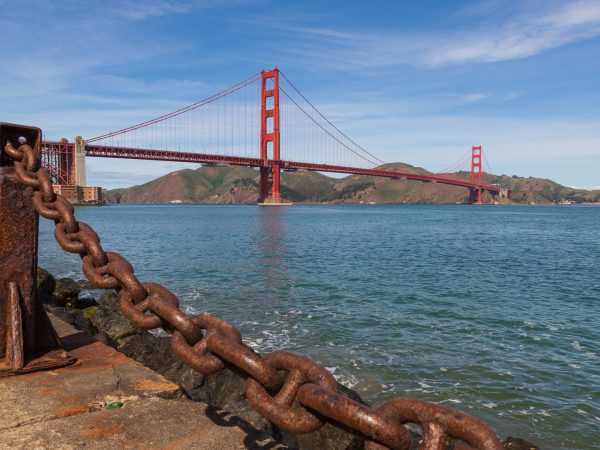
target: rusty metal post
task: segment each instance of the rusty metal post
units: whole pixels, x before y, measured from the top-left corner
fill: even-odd
[[[60,341],[45,311],[38,294],[37,279],[38,218],[32,204],[33,189],[18,183],[12,161],[2,150],[8,141],[18,145],[27,141],[39,155],[41,140],[41,129],[0,123],[0,376],[11,375],[64,366],[73,363],[75,359],[60,347]]]

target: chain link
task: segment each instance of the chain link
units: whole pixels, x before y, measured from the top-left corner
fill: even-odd
[[[307,358],[287,352],[279,351],[265,356],[263,360],[277,370],[283,370],[287,372],[287,376],[283,385],[275,396],[271,396],[263,386],[251,377],[247,382],[247,397],[250,405],[262,415],[283,429],[296,433],[308,433],[316,430],[323,425],[322,420],[307,410],[296,410],[292,408],[292,403],[296,399],[298,390],[304,384],[313,383],[331,391],[338,392],[337,383],[331,373]]]
[[[13,159],[17,178],[24,185],[33,188],[32,204],[38,214],[55,222],[55,239],[65,251],[81,255],[84,274],[96,288],[114,289],[118,292],[120,308],[125,316],[136,326],[143,329],[161,328],[171,335],[171,349],[183,362],[203,374],[217,373],[228,366],[247,378],[247,396],[250,404],[265,417],[283,429],[297,433],[305,433],[317,430],[327,421],[360,435],[367,440],[366,448],[373,450],[378,448],[409,449],[412,445],[412,437],[403,424],[409,422],[419,425],[424,432],[419,449],[442,450],[450,438],[461,439],[473,449],[499,450],[503,448],[496,434],[481,421],[465,414],[440,405],[408,398],[395,398],[375,410],[338,392],[337,384],[329,371],[307,358],[287,352],[276,352],[262,357],[243,344],[239,331],[232,325],[207,313],[189,316],[180,310],[178,299],[171,291],[156,283],[141,283],[134,274],[134,269],[128,261],[117,253],[105,252],[95,231],[89,225],[76,221],[73,207],[63,196],[54,193],[50,179],[34,150],[26,143],[15,149],[9,141],[3,151]]]

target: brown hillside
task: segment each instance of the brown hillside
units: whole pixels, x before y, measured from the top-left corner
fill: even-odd
[[[469,192],[466,188],[417,181],[353,175],[342,178],[333,178],[317,172],[282,172],[282,196],[287,200],[298,203],[358,203],[362,202],[387,203],[429,203],[448,204],[468,202]],[[246,167],[218,166],[205,166],[194,170],[188,169],[173,172],[145,184],[128,188],[106,191],[105,198],[110,202],[137,203],[256,203],[258,199],[259,172],[255,169]],[[567,199],[583,202],[600,201],[600,191],[587,191],[568,188],[546,179],[484,174],[486,182],[498,184],[512,190],[513,203],[552,203]],[[381,169],[420,174],[432,174],[425,169],[401,163],[380,165]],[[467,171],[448,174],[438,174],[449,178],[468,180],[471,175]],[[494,201],[489,194],[485,194],[483,200],[487,203]]]

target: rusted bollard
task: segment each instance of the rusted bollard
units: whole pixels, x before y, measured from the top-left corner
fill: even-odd
[[[41,130],[37,128],[0,123],[0,376],[12,375],[64,366],[72,363],[76,360],[60,347],[60,341],[45,311],[38,294],[37,281],[38,218],[32,204],[33,188],[24,186],[17,181],[12,161],[2,150],[8,141],[18,145],[28,142],[39,155],[41,143]]]

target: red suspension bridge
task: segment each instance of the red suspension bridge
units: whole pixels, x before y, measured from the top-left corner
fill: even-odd
[[[481,203],[482,193],[486,191],[493,196],[501,193],[501,187],[483,183],[482,147],[473,147],[470,153],[471,177],[465,180],[446,176],[424,175],[379,168],[384,162],[352,140],[321,113],[288,79],[278,68],[255,75],[216,94],[201,101],[145,122],[85,140],[75,138],[75,143],[45,141],[42,147],[42,161],[56,185],[85,185],[84,157],[97,157],[171,161],[258,167],[260,172],[260,202],[276,204],[281,202],[280,175],[282,170],[301,170],[353,174],[430,182],[469,188],[471,203]]]

